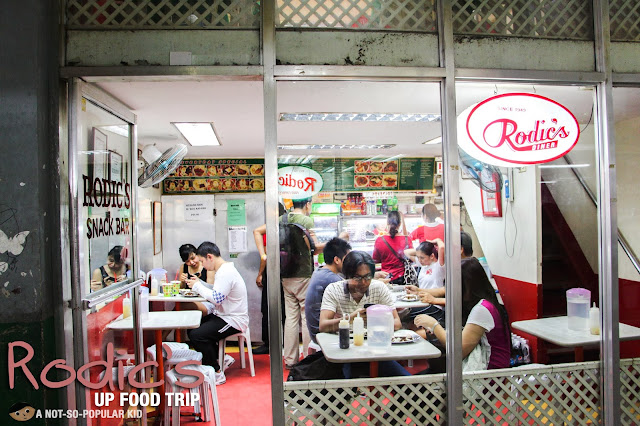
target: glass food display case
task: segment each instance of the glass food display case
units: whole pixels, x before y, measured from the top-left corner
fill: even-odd
[[[381,233],[385,231],[387,219],[385,215],[355,215],[351,216],[340,216],[339,231],[341,232],[346,231],[349,235],[349,242],[353,250],[359,250],[372,254],[375,240]]]
[[[314,221],[314,227],[313,229],[319,242],[326,242],[334,237],[338,236],[338,219],[340,215],[340,203],[314,203],[312,206],[312,210],[310,216]]]
[[[339,219],[339,232],[346,231],[349,235],[349,242],[353,250],[362,250],[372,255],[375,241],[379,235],[386,231],[387,219],[387,215],[353,215],[351,216],[341,216]],[[405,220],[407,228],[408,234],[414,229],[423,224],[421,216],[405,214]]]

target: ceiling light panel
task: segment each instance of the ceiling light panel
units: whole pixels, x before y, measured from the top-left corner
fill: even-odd
[[[221,145],[213,127],[213,123],[207,122],[171,122],[177,128],[187,142],[192,146],[217,146]]]
[[[441,121],[441,114],[430,114],[408,113],[403,114],[395,113],[281,113],[278,121],[316,122],[324,121],[337,122],[437,122]]]
[[[360,145],[322,145],[314,144],[316,145],[302,144],[283,144],[278,146],[278,150],[345,150],[378,149],[389,149],[396,146],[395,144],[382,144]]]

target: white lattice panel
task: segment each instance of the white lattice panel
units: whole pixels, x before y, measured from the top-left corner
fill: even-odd
[[[550,425],[599,424],[601,416],[599,362],[588,362],[486,371],[463,375],[464,423],[499,425]],[[350,380],[291,382],[284,383],[285,416],[287,425],[367,425],[377,422],[384,425],[410,424],[415,425],[446,424],[445,374],[405,377]],[[640,358],[620,361],[621,387],[621,425],[640,425]]]
[[[328,28],[386,30],[424,32],[437,32],[436,21],[435,0],[290,0],[277,0],[277,27]]]
[[[454,33],[493,36],[507,36],[593,40],[593,18],[591,8],[591,2],[580,0],[454,0],[453,9],[453,23]]]
[[[544,366],[537,368],[496,370],[463,376],[464,384],[463,388],[466,423],[473,419],[481,423],[498,425],[509,424],[544,424],[548,425],[569,424],[598,424],[600,415],[599,362],[591,362]]]
[[[408,424],[413,425],[438,425],[446,423],[445,415],[446,410],[444,374],[419,376],[370,379],[299,382],[288,382],[284,384],[285,415],[286,425],[365,425],[377,423],[384,425]]]
[[[621,377],[620,379],[621,385],[620,393],[621,397],[621,416],[620,423],[624,425],[636,425],[640,424],[640,357],[633,359],[628,359],[620,361]]]
[[[259,0],[67,0],[66,12],[67,18],[67,28],[74,29],[90,28],[111,29],[143,29],[147,28],[180,29],[200,29],[226,27],[243,28],[260,28],[260,11]]]
[[[636,0],[610,0],[610,21],[611,39],[615,41],[640,41],[640,2]]]

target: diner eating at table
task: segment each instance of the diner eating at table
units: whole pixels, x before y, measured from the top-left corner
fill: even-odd
[[[121,245],[116,245],[108,252],[106,264],[94,270],[92,276],[90,285],[92,291],[96,291],[108,286],[117,282],[125,281],[128,277],[126,275],[130,268],[125,262],[126,256],[122,256],[125,251]]]
[[[483,267],[475,257],[462,260],[461,267],[462,299],[462,347],[463,371],[473,371],[491,369],[506,368],[510,366],[511,344],[510,329],[508,317],[506,310],[497,300],[495,291],[488,279]],[[444,328],[434,317],[427,315],[418,315],[414,321],[420,335],[426,339],[427,334],[433,334],[444,346],[446,343],[446,332]]]
[[[320,332],[331,333],[338,331],[340,322],[346,315],[350,324],[359,315],[365,322],[365,328],[367,320],[365,306],[371,304],[379,304],[393,307],[394,300],[387,285],[380,281],[373,279],[375,271],[375,263],[368,253],[360,251],[351,251],[344,258],[341,269],[346,279],[327,285],[322,300],[319,328]],[[379,376],[387,376],[411,375],[396,361],[381,361],[379,365]],[[361,363],[345,363],[343,370],[345,378],[350,378],[368,371],[368,366]],[[392,309],[394,331],[401,327],[400,319],[396,310]]]
[[[226,383],[226,377],[218,362],[218,344],[221,339],[247,330],[249,323],[246,284],[232,262],[225,261],[221,256],[218,246],[211,242],[204,242],[197,248],[196,255],[208,273],[216,273],[215,282],[212,286],[196,277],[187,280],[187,285],[207,300],[204,304],[208,310],[207,315],[202,318],[200,327],[188,331],[190,342],[194,349],[203,354],[202,363],[214,367],[217,385]],[[225,354],[224,358],[225,368],[234,362],[233,357]]]

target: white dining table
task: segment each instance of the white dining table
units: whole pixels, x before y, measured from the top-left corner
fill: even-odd
[[[158,295],[156,296],[149,296],[149,301],[152,302],[166,302],[164,303],[173,302],[177,303],[184,302],[205,302],[206,300],[205,298],[200,296],[192,297],[188,297],[180,295],[170,296]]]
[[[598,345],[601,339],[601,335],[595,335],[590,333],[589,329],[581,330],[572,330],[568,328],[568,316],[561,316],[557,317],[552,317],[520,321],[516,321],[511,324],[512,328],[522,331],[559,346],[568,347],[574,347],[575,361],[580,362],[584,360],[584,355],[583,350],[584,346]],[[640,328],[628,325],[629,324],[619,323],[619,340],[633,340],[640,339]]]
[[[411,343],[404,343],[392,344],[387,347],[370,347],[366,338],[362,346],[355,346],[352,341],[349,349],[343,349],[339,348],[339,335],[331,333],[318,333],[315,338],[322,350],[323,354],[328,361],[337,363],[370,362],[370,372],[372,377],[377,377],[377,372],[378,362],[383,361],[436,358],[441,356],[441,351],[425,339],[420,338],[416,341]]]
[[[406,292],[398,292],[392,291],[392,295],[394,298],[394,306],[398,309],[411,308],[426,307],[431,306],[431,304],[422,302],[419,298],[417,301],[405,301],[400,299],[405,296],[406,296]]]

